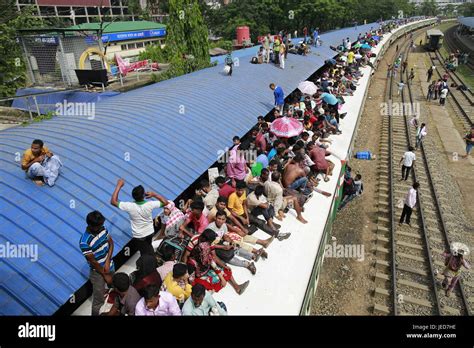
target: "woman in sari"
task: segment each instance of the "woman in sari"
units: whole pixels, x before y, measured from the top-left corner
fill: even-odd
[[[160,233],[155,239],[169,238],[173,238],[179,235],[179,228],[182,224],[185,218],[185,216],[181,210],[176,207],[174,202],[168,200],[168,204],[164,208],[163,213],[158,216],[157,219],[161,224]]]
[[[143,298],[143,290],[148,286],[153,284],[160,288],[162,284],[162,280],[161,277],[157,271],[158,264],[155,256],[146,254],[141,256],[136,262],[137,270],[131,274],[132,282],[133,286],[139,293]]]
[[[240,295],[244,292],[250,281],[238,285],[232,275],[231,269],[223,262],[218,258],[212,245],[213,242],[216,238],[216,233],[209,229],[205,229],[201,235],[197,236],[194,247],[190,253],[187,262],[195,268],[195,279],[192,285],[201,284],[208,290],[218,292],[229,282],[236,292]]]

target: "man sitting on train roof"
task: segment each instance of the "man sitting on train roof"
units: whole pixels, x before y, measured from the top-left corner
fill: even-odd
[[[33,180],[37,185],[41,186],[45,183],[51,186],[53,186],[59,175],[62,164],[58,156],[54,155],[44,144],[42,140],[36,139],[31,143],[31,148],[26,150],[23,155],[21,167],[26,173],[27,177]]]

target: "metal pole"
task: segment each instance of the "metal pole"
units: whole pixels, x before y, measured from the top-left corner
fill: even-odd
[[[33,98],[36,108],[38,116],[41,115],[40,108],[39,110],[39,105],[38,105],[36,96],[31,97]]]
[[[30,106],[29,97],[24,98],[26,99],[27,106],[30,117],[30,121],[33,121],[33,116]]]
[[[20,37],[19,40],[21,41],[23,49],[25,56],[25,58],[32,83],[35,84],[36,84],[36,82],[30,60],[28,54],[28,53],[23,37]]]
[[[62,71],[67,69],[67,65],[65,61],[64,50],[64,49],[61,37],[62,36],[58,35],[58,39],[60,50],[61,61],[60,62],[61,74],[65,88],[67,88],[72,85],[69,79],[69,75],[68,75],[67,71]],[[66,80],[65,78],[64,74],[65,76],[66,74]],[[66,81],[67,78],[67,83]]]

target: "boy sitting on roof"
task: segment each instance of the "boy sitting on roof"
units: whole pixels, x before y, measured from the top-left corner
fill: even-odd
[[[180,227],[179,237],[183,239],[185,234],[189,237],[194,237],[195,233],[199,234],[203,232],[209,223],[206,214],[203,213],[205,206],[203,201],[196,200],[190,205],[191,211],[187,212],[186,218]]]
[[[31,143],[31,148],[26,150],[23,155],[21,166],[22,170],[26,171],[27,177],[33,180],[37,185],[42,186],[46,182],[49,186],[53,186],[59,174],[60,168],[62,164],[58,156],[54,155],[44,144],[42,140],[36,139]]]

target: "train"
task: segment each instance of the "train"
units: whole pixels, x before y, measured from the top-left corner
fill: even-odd
[[[438,29],[429,29],[426,34],[425,45],[425,49],[429,51],[435,51],[439,49],[442,45],[443,44],[444,34]]]

